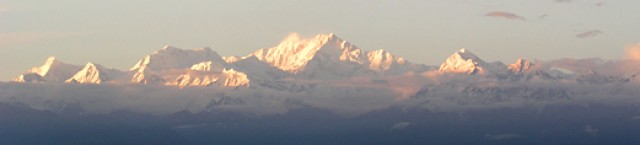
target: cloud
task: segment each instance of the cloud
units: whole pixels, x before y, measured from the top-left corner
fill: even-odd
[[[575,37],[580,38],[587,38],[594,37],[603,33],[601,30],[589,30],[591,31],[587,31],[582,33],[577,34]]]
[[[625,56],[627,59],[636,60],[640,60],[640,43],[636,43],[638,44],[632,45],[627,47],[625,51]]]
[[[493,11],[488,13],[484,15],[490,17],[504,18],[512,20],[520,20],[524,21],[526,20],[525,18],[520,16],[513,13],[500,11]]]
[[[485,134],[484,138],[492,140],[502,140],[518,138],[524,137],[522,135],[518,134],[499,134],[495,135],[491,134]]]

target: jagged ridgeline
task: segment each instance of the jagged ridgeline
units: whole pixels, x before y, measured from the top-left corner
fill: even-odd
[[[467,49],[459,49],[438,66],[413,63],[382,49],[376,50],[364,50],[332,34],[320,34],[311,38],[302,38],[294,33],[285,38],[278,46],[267,48],[263,48],[244,56],[221,56],[211,48],[181,49],[170,46],[166,46],[144,57],[128,70],[119,70],[110,68],[90,62],[82,66],[65,63],[54,57],[49,57],[42,66],[33,68],[13,80],[17,82],[104,84],[134,84],[182,86],[264,87],[281,86],[282,80],[305,80],[328,81],[358,79],[383,80],[397,76],[405,76],[409,74],[419,74],[424,77],[430,77],[448,75],[468,75],[510,80],[528,80],[535,79],[558,80],[569,80],[584,83],[601,83],[628,82],[634,79],[630,76],[635,76],[636,71],[621,72],[601,71],[603,66],[569,66],[570,62],[591,62],[597,64],[600,60],[589,59],[581,60],[573,60],[569,59],[543,62],[534,62],[524,59],[518,59],[515,63],[507,65],[501,62],[487,62],[482,59]]]
[[[288,37],[278,46],[260,49],[246,56],[230,56],[222,57],[216,52],[209,48],[183,49],[167,46],[143,58],[127,71],[112,69],[93,63],[87,63],[84,67],[65,63],[51,56],[44,65],[32,69],[13,80],[19,82],[86,83],[93,84],[116,83],[132,83],[162,85],[189,86],[248,86],[255,85],[251,80],[264,81],[271,81],[286,77],[299,79],[336,80],[359,76],[378,77],[403,74],[409,72],[422,72],[433,69],[425,65],[414,64],[401,57],[395,56],[383,49],[370,51],[363,50],[332,34],[320,34],[313,38],[304,39],[294,34]]]

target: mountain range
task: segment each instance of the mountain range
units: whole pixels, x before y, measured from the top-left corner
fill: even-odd
[[[281,113],[293,108],[306,107],[321,108],[341,114],[358,114],[394,106],[410,106],[427,108],[431,110],[451,110],[475,108],[499,108],[521,106],[536,106],[561,103],[592,102],[633,102],[640,82],[636,77],[640,71],[639,62],[634,60],[570,59],[561,59],[548,61],[519,59],[512,63],[488,62],[468,49],[461,49],[454,52],[439,65],[428,65],[411,62],[386,50],[368,50],[362,49],[332,34],[320,34],[311,38],[304,38],[292,33],[276,46],[260,49],[243,56],[222,56],[210,48],[183,49],[167,46],[143,57],[128,70],[114,69],[91,62],[81,65],[68,64],[54,57],[49,57],[44,64],[33,68],[15,78],[12,83],[0,83],[0,101],[24,104],[33,108],[58,112],[75,107],[87,112],[106,112],[122,110],[142,113],[167,114],[188,110],[192,112],[225,110],[263,114]],[[602,99],[603,95],[615,98]]]
[[[260,49],[246,56],[230,56],[222,57],[216,52],[209,48],[181,49],[170,46],[166,46],[159,50],[142,58],[130,69],[126,71],[107,68],[101,65],[90,62],[83,66],[67,64],[51,56],[44,65],[34,68],[14,79],[15,82],[35,82],[103,84],[133,83],[163,85],[188,86],[205,86],[216,85],[236,87],[241,86],[250,86],[252,80],[264,81],[285,78],[329,80],[343,79],[359,76],[378,77],[403,74],[410,72],[418,73],[434,69],[431,67],[420,64],[414,64],[385,50],[366,51],[332,34],[320,34],[310,39],[304,39],[292,34],[276,47]]]
[[[528,78],[537,77],[556,80],[573,79],[577,81],[587,76],[595,76],[596,70],[578,72],[574,69],[592,69],[590,68],[577,68],[573,66],[568,66],[553,65],[558,63],[534,62],[524,59],[519,59],[514,63],[507,65],[501,62],[487,62],[465,48],[455,52],[450,56],[439,66],[433,66],[413,63],[382,49],[368,51],[360,48],[338,37],[334,34],[319,34],[312,38],[305,39],[294,33],[285,38],[278,46],[267,48],[263,48],[244,56],[221,56],[210,48],[180,49],[168,45],[153,53],[143,57],[128,70],[121,70],[111,69],[101,65],[90,62],[82,66],[65,63],[54,57],[49,57],[42,66],[32,68],[12,81],[19,82],[70,83],[91,84],[120,84],[125,83],[155,85],[183,86],[223,86],[227,87],[274,86],[266,83],[281,80],[308,80],[325,81],[358,78],[378,79],[409,74],[421,74],[425,76],[452,74],[460,74],[478,76],[494,76],[498,78]],[[631,78],[617,78],[613,76],[598,76],[597,80],[609,77],[615,80],[631,80]],[[623,72],[622,76],[617,77],[634,76],[635,72]],[[585,82],[612,82],[608,79]],[[599,61],[597,60],[564,60],[568,61]]]
[[[569,79],[573,76],[584,75],[575,72],[570,68],[545,64],[539,65],[525,59],[519,59],[514,63],[507,65],[501,62],[486,62],[478,56],[466,49],[461,49],[447,58],[439,67],[413,63],[382,49],[368,51],[360,48],[338,37],[334,34],[319,34],[312,38],[304,39],[294,33],[289,36],[278,45],[274,47],[261,49],[244,56],[221,56],[210,48],[180,49],[168,45],[153,53],[143,57],[128,70],[121,70],[111,69],[101,65],[90,62],[83,66],[67,64],[52,56],[41,66],[32,68],[12,81],[19,82],[79,83],[84,84],[119,84],[124,83],[179,86],[222,86],[233,87],[259,85],[251,81],[265,82],[288,78],[300,80],[336,80],[363,77],[376,79],[407,74],[433,74],[431,73],[510,77],[526,75],[530,77],[535,76],[558,79]],[[627,76],[635,72],[628,72]],[[587,75],[596,72],[590,71]]]

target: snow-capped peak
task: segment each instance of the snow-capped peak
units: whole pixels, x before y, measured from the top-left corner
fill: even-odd
[[[224,77],[224,82],[221,83],[224,83],[220,85],[224,86],[248,86],[250,85],[250,81],[248,77],[244,72],[240,72],[233,69],[223,69],[222,73]]]
[[[487,71],[492,72],[499,72],[507,68],[501,62],[492,63],[488,63],[481,59],[476,55],[470,51],[466,49],[462,48],[447,58],[445,62],[440,66],[439,71],[444,72],[458,73],[475,74],[483,74],[487,72]]]
[[[188,68],[192,65],[199,62],[206,61],[213,61],[220,62],[224,63],[221,56],[216,52],[207,47],[188,50],[176,48],[168,45],[150,55],[148,55],[143,58],[130,69],[131,71],[145,69],[156,70],[175,69],[179,69]]]
[[[247,59],[245,57],[233,56],[225,56],[224,58],[223,56],[223,60],[227,63],[234,63],[243,59]]]
[[[74,65],[67,64],[63,62],[52,56],[49,56],[43,65],[38,67],[34,67],[29,70],[24,74],[19,76],[18,78],[14,79],[14,81],[19,82],[37,82],[41,81],[56,82],[62,82],[70,77],[77,71],[82,67]]]
[[[45,63],[41,67],[32,69],[32,72],[34,72],[42,76],[45,76],[50,70],[54,65],[58,65],[63,64],[63,63],[56,59],[54,56],[49,56],[51,57],[48,57]]]
[[[177,50],[178,48],[172,46],[167,44],[167,45],[164,46],[159,50],[155,52],[161,51],[164,51]]]
[[[465,53],[466,49],[465,51],[465,48],[461,48],[461,49],[457,51],[460,53]]]
[[[146,68],[142,68],[144,69],[138,69],[131,77],[130,83],[152,84],[161,84],[165,82],[164,78],[155,74],[153,73],[155,72],[150,71]]]
[[[190,69],[192,70],[205,71],[218,71],[224,69],[224,64],[217,63],[212,61],[205,61],[193,65]]]
[[[98,68],[98,67],[102,69],[103,68],[104,68],[103,66],[98,64],[94,64],[93,62],[89,62],[86,64],[85,65],[83,69],[90,69],[97,70]]]
[[[61,63],[60,61],[53,56],[49,56],[46,61],[46,64]]]
[[[291,34],[276,47],[261,49],[251,54],[260,60],[268,63],[287,72],[296,73],[303,70],[309,61],[316,59],[335,60],[362,63],[364,54],[359,48],[337,37],[333,33],[327,34],[318,34],[313,38],[307,39],[301,38],[297,33]]]
[[[446,59],[446,61],[440,66],[439,71],[445,72],[462,73],[473,74],[480,73],[484,72],[482,67],[480,67],[480,63],[485,63],[484,61],[480,59],[474,54],[470,52],[463,48],[459,50]]]
[[[224,68],[220,70],[204,71],[195,71],[187,72],[178,76],[172,81],[166,82],[165,85],[185,87],[183,86],[209,86],[213,85],[229,87],[250,86],[250,81],[247,75],[243,72],[237,71],[233,69],[228,69]]]
[[[529,61],[525,59],[520,58],[514,63],[509,65],[508,68],[511,72],[518,74],[519,73],[523,73],[528,71],[533,68],[534,64]]]
[[[368,59],[370,64],[369,63],[369,68],[372,70],[378,71],[389,70],[393,64],[404,65],[406,62],[405,58],[394,56],[390,53],[387,51],[383,49],[378,49],[380,50],[369,51],[367,54]]]
[[[485,61],[481,59],[475,54],[470,51],[469,51],[464,48],[463,48],[459,50],[455,53],[452,55],[456,55],[463,59],[469,59],[473,60],[480,61],[484,62]]]
[[[64,82],[71,83],[87,83],[100,84],[102,81],[107,79],[105,75],[106,74],[101,73],[101,70],[105,69],[104,68],[103,66],[89,62],[83,67],[83,68],[72,77],[66,81]]]
[[[112,79],[121,73],[120,71],[113,69],[108,69],[101,65],[92,63],[93,62],[88,62],[85,66],[72,77],[65,81],[66,82],[68,83],[97,84],[103,83]]]
[[[409,71],[423,71],[427,69],[425,65],[414,65],[409,63],[403,58],[395,56],[385,50],[365,51],[331,33],[327,34],[319,34],[312,38],[303,38],[294,32],[284,39],[280,44],[275,47],[261,49],[247,56],[241,58],[237,57],[229,57],[225,59],[228,62],[235,62],[239,59],[245,59],[253,56],[259,60],[267,63],[283,71],[291,73],[302,77],[316,79],[335,79],[346,78],[356,76],[387,75],[400,74]]]
[[[165,82],[165,79],[157,75],[157,72],[161,72],[167,70],[173,70],[188,69],[195,64],[202,62],[208,61],[214,64],[226,64],[222,58],[219,54],[208,47],[192,49],[188,50],[177,48],[167,45],[161,49],[156,51],[152,54],[146,56],[136,63],[129,71],[135,71],[130,81],[134,83],[155,84],[161,84]]]

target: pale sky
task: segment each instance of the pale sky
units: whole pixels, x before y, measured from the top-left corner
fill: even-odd
[[[623,56],[625,47],[640,42],[640,1],[636,0],[414,0],[316,0],[230,0],[226,1],[202,0],[180,1],[152,0],[0,0],[0,80],[9,80],[32,67],[42,65],[48,56],[54,56],[67,63],[82,65],[90,61],[109,67],[126,70],[144,56],[168,44],[179,48],[188,49],[208,46],[222,55],[245,55],[257,49],[275,46],[292,31],[311,37],[318,33],[332,33],[366,50],[385,49],[412,62],[437,65],[457,49],[466,48],[488,61],[502,61],[509,64],[519,58],[546,60],[564,58],[585,58],[600,57],[606,59],[617,59]]]

